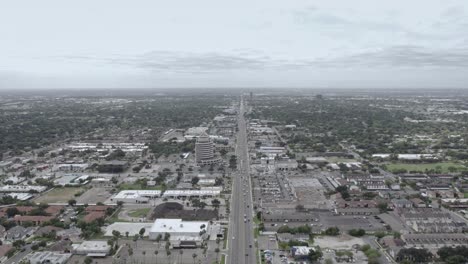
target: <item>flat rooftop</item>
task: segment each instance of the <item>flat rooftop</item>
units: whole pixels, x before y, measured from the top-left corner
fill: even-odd
[[[207,221],[184,221],[181,219],[156,219],[151,229],[151,232],[160,233],[197,233],[201,231],[201,227],[202,225],[206,226],[202,229],[207,229],[209,222]]]

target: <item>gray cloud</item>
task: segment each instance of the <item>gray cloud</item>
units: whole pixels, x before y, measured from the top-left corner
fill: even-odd
[[[430,34],[421,32],[417,32],[399,24],[374,20],[364,19],[363,18],[354,16],[344,17],[330,13],[323,12],[317,8],[308,8],[306,9],[299,10],[291,12],[295,23],[306,27],[320,26],[321,27],[332,27],[335,29],[342,30],[347,34],[354,35],[364,31],[383,34],[390,33],[398,33],[419,40],[439,40],[444,39],[445,36],[441,36],[436,34]]]
[[[324,60],[317,62],[323,66],[334,67],[357,67],[355,66],[364,67],[449,67],[460,68],[468,67],[468,49],[454,49],[428,50],[419,46],[397,46],[376,51],[364,52],[350,56],[329,60]]]
[[[192,53],[164,51],[153,51],[144,54],[133,56],[117,56],[111,57],[75,56],[65,56],[55,57],[55,59],[62,59],[74,61],[78,60],[94,63],[108,64],[129,66],[142,69],[146,69],[152,71],[165,71],[183,73],[205,73],[245,69],[250,70],[261,69],[273,66],[276,63],[267,56],[252,56],[249,52],[243,51],[236,55],[223,54],[217,53]]]
[[[365,68],[391,67],[410,68],[425,67],[442,68],[468,68],[468,49],[450,49],[429,50],[420,46],[405,45],[407,46],[395,46],[374,51],[367,51],[341,57],[294,60],[274,59],[257,53],[254,57],[252,52],[241,52],[237,54],[205,53],[193,53],[161,51],[155,51],[133,56],[115,56],[107,58],[88,56],[67,56],[55,57],[56,59],[76,61],[83,61],[100,65],[118,65],[147,70],[151,72],[199,73],[211,73],[241,70],[295,70],[307,68],[348,68],[352,67]]]

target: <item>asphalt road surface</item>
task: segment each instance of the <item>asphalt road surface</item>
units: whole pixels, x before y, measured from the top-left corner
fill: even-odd
[[[227,264],[251,264],[256,263],[255,243],[254,238],[253,207],[251,185],[249,169],[249,163],[247,139],[246,122],[244,116],[245,111],[242,97],[238,119],[238,129],[236,150],[238,169],[237,173],[233,174],[233,183],[231,205],[231,211],[229,225],[228,249]]]

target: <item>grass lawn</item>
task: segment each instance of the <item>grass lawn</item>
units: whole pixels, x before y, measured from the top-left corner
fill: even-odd
[[[464,198],[468,198],[468,193],[464,193]]]
[[[140,184],[133,184],[127,183],[123,183],[119,185],[119,190],[161,190],[161,186],[148,186],[144,187]]]
[[[226,249],[228,240],[227,234],[228,236],[228,228],[225,228],[224,233],[223,249]]]
[[[259,229],[257,226],[254,230],[254,238],[258,238],[258,237],[260,233]]]
[[[54,189],[35,199],[35,202],[40,203],[68,203],[68,201],[72,199],[76,199],[75,194],[84,191],[84,187],[61,187],[59,188],[54,188]]]
[[[222,255],[221,256],[220,264],[225,264],[226,259],[225,261],[225,255],[224,254]]]
[[[258,217],[256,215],[253,220],[255,224],[259,225],[261,223],[260,219],[256,218]]]
[[[111,216],[106,219],[106,222],[111,224],[115,222],[130,222],[128,221],[123,219],[119,219],[119,214],[121,210],[121,208],[120,208],[116,210]]]
[[[129,212],[128,215],[132,217],[139,218],[146,217],[148,214],[151,208],[139,208],[141,209],[136,209]]]
[[[459,169],[463,169],[465,168],[463,165],[451,162],[441,162],[437,163],[430,163],[414,164],[400,163],[396,163],[386,164],[388,170],[391,171],[405,169],[408,171],[420,171],[424,172],[427,168],[427,170],[436,169],[436,167],[440,166],[442,171],[442,173],[448,173],[449,171],[448,167],[454,167]]]

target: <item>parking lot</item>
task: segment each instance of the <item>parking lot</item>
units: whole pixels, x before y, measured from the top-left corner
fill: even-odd
[[[78,204],[95,204],[100,202],[104,203],[111,195],[107,188],[95,188],[97,187],[90,189],[78,197],[76,199]]]
[[[339,229],[343,231],[347,231],[353,229],[363,229],[367,231],[371,231],[386,230],[383,224],[372,216],[349,216],[325,214],[321,214],[320,223],[322,224],[324,229],[335,226],[339,228]]]

